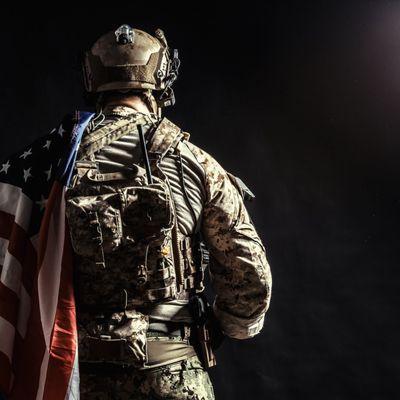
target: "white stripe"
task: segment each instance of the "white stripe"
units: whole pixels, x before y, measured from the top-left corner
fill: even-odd
[[[9,243],[8,239],[0,238],[0,265],[3,266],[0,278],[0,281],[7,287],[19,296],[21,281],[22,267],[20,263],[13,255],[8,252],[8,247]]]
[[[16,258],[10,254],[7,249],[10,242],[6,239],[0,238],[0,263],[3,267],[0,277],[0,281],[17,295],[20,300],[18,313],[17,330],[24,339],[26,333],[27,325],[31,307],[31,299],[21,281],[22,266]]]
[[[0,352],[4,353],[8,358],[10,362],[11,363],[12,363],[12,359],[13,349],[14,344],[15,330],[12,324],[11,324],[5,319],[0,316],[0,330],[1,334],[0,347]]]
[[[50,218],[47,243],[45,253],[38,277],[38,289],[40,312],[44,336],[48,348],[55,318],[58,300],[64,242],[65,230],[65,208],[64,197],[62,194],[61,204],[56,204]]]
[[[0,265],[3,265],[4,260],[6,255],[9,243],[9,240],[2,238],[0,238]]]
[[[29,226],[31,214],[32,206],[32,201],[22,192],[21,188],[5,183],[0,183],[0,210],[12,215],[15,216],[15,222],[19,225],[27,232]]]
[[[80,398],[80,393],[79,386],[80,382],[79,371],[79,364],[78,360],[79,358],[78,351],[78,347],[77,345],[75,356],[73,370],[71,374],[70,380],[67,392],[65,398],[65,400],[79,400]]]
[[[39,305],[42,327],[46,345],[46,348],[40,371],[39,386],[36,399],[41,400],[43,397],[48,367],[50,340],[55,318],[57,308],[61,271],[65,231],[65,211],[64,192],[61,195],[61,203],[55,205],[49,223],[48,238],[44,258],[40,270],[38,278],[38,289]]]
[[[39,384],[37,393],[36,398],[36,400],[43,400],[44,388],[45,385],[47,372],[49,359],[49,352],[45,351],[41,366],[40,373]]]

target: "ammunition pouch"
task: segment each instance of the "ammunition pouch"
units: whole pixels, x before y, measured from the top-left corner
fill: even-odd
[[[146,315],[135,310],[112,314],[106,317],[102,315],[94,319],[89,315],[81,314],[78,327],[80,346],[80,362],[87,369],[107,368],[113,366],[123,368],[146,369],[153,368],[183,360],[196,355],[196,351],[189,341],[191,332],[190,325],[191,318],[184,312],[181,317],[177,316],[176,321],[170,321],[169,310],[164,317],[168,321],[161,322],[161,313],[168,309],[168,305],[159,305],[155,312],[155,323],[150,315]],[[171,307],[172,313],[175,307]],[[164,330],[163,334],[160,330]]]
[[[116,313],[107,318],[103,316],[96,318],[95,322],[85,322],[84,335],[82,342],[81,359],[93,362],[105,362],[126,363],[136,365],[144,365],[147,359],[146,342],[146,336],[149,324],[148,317],[137,311],[127,311],[124,313]]]
[[[153,184],[142,186],[124,186],[120,184],[111,186],[112,180],[99,191],[89,183],[90,179],[94,174],[92,171],[81,179],[80,183],[89,193],[85,195],[74,196],[75,190],[68,191],[66,212],[70,225],[71,239],[74,250],[77,254],[88,257],[95,256],[101,247],[103,252],[107,254],[114,252],[121,244],[134,246],[138,243],[148,243],[156,241],[163,241],[166,231],[172,228],[173,222],[172,204],[169,193],[164,183],[160,180]],[[96,176],[105,175],[97,173]],[[104,177],[102,182],[107,182]]]

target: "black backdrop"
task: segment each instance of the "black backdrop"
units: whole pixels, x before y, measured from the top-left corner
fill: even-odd
[[[218,355],[219,367],[211,372],[218,399],[268,398],[273,399],[378,399],[395,398],[399,372],[399,303],[398,238],[400,119],[400,1],[295,2],[271,1],[262,6],[249,2],[235,8],[217,9],[215,4],[158,6],[149,3],[148,7],[118,3],[103,6],[96,4],[86,10],[53,3],[50,16],[37,8],[34,13],[14,11],[2,14],[0,27],[2,56],[0,63],[0,159],[53,128],[64,114],[83,104],[76,60],[77,50],[87,48],[99,35],[124,23],[150,31],[162,26],[171,45],[179,48],[182,62],[181,74],[176,85],[177,105],[166,114],[192,135],[192,140],[215,156],[225,168],[240,176],[257,194],[257,200],[249,208],[266,245],[274,277],[273,297],[263,333],[250,341],[227,341]]]

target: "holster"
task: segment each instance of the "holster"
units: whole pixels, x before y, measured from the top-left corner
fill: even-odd
[[[210,368],[216,365],[216,360],[211,343],[211,340],[209,327],[210,313],[212,313],[211,307],[204,295],[196,295],[191,298],[189,305],[191,313],[195,326],[195,339],[197,342],[197,346],[203,363],[206,368]]]

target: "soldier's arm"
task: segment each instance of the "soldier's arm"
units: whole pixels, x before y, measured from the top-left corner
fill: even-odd
[[[231,338],[245,339],[258,334],[264,324],[264,315],[268,308],[270,299],[272,281],[269,265],[266,258],[264,247],[252,223],[239,192],[233,184],[225,170],[209,155],[192,144],[188,144],[205,171],[206,199],[203,215],[202,232],[210,251],[211,259],[210,269],[213,286],[216,293],[214,304],[214,311],[224,333]]]

